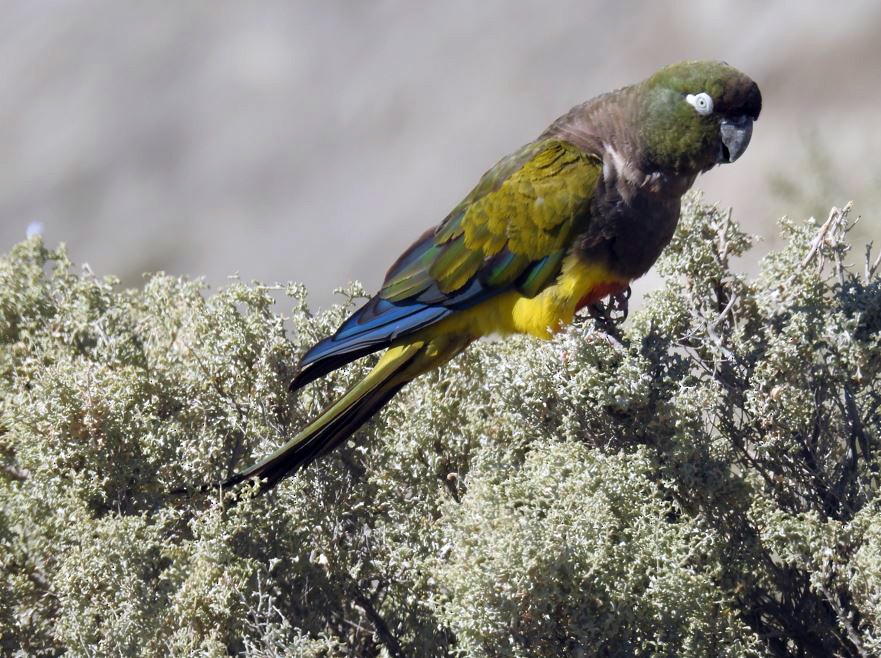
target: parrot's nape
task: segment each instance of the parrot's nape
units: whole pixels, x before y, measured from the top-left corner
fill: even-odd
[[[699,174],[721,163],[735,162],[746,149],[761,108],[761,92],[753,80],[725,63],[693,61],[665,67],[648,79],[589,100],[557,119],[535,140],[498,162],[438,226],[427,231],[390,267],[380,291],[341,325],[334,335],[319,342],[302,357],[293,391],[360,357],[381,350],[387,350],[370,373],[271,456],[226,480],[225,487],[256,477],[262,490],[269,490],[284,477],[330,451],[349,437],[413,378],[452,359],[476,339],[492,334],[524,333],[546,339],[572,320],[579,309],[620,293],[650,268],[671,239],[679,218],[681,198]]]

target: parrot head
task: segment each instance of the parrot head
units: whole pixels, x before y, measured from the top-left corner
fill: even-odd
[[[753,122],[758,118],[761,108],[761,94],[756,83],[746,75],[723,62],[688,61],[665,67],[640,84],[639,127],[644,148],[643,152],[649,166],[681,172],[700,173],[718,164],[734,162],[742,155],[750,142]]]

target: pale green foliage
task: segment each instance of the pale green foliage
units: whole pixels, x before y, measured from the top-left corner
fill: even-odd
[[[461,505],[451,506],[447,555],[439,565],[440,580],[451,588],[443,614],[457,634],[461,650],[470,655],[508,653],[552,656],[590,648],[606,653],[706,656],[742,656],[749,653],[756,641],[737,618],[730,601],[713,580],[715,565],[706,556],[719,554],[718,538],[691,519],[676,524],[667,521],[677,508],[652,481],[655,465],[642,447],[630,453],[604,454],[574,442],[546,444],[537,441],[522,466],[500,476],[494,463],[479,462],[472,473],[475,483]]]
[[[691,199],[676,237],[658,267],[666,281],[622,327],[577,326],[547,344],[522,337],[477,344],[449,365],[414,382],[346,446],[263,496],[222,503],[218,491],[187,497],[169,495],[178,486],[220,479],[271,451],[366,371],[372,358],[344,369],[294,395],[286,390],[299,353],[338,326],[362,292],[345,290],[349,303],[313,317],[300,286],[287,287],[291,318],[276,315],[270,289],[238,284],[214,293],[199,283],[154,275],[140,291],[121,291],[114,281],[75,271],[62,251],[51,251],[34,238],[0,260],[0,644],[3,653],[93,655],[406,656],[864,656],[881,654],[881,507],[876,496],[881,438],[881,281],[846,248],[847,213],[834,214],[826,225],[783,223],[788,245],[766,259],[758,278],[734,275],[728,262],[751,244],[725,213]]]

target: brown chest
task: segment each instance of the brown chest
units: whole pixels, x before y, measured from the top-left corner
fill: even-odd
[[[673,193],[663,189],[656,191],[647,187],[630,186],[622,188],[619,179],[618,184],[608,185],[601,181],[582,225],[579,239],[575,246],[577,254],[589,262],[602,262],[611,271],[629,280],[637,278],[647,272],[655,262],[674,234],[680,214],[681,196],[678,189]]]

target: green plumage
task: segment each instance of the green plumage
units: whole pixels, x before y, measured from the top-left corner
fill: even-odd
[[[724,115],[733,105],[737,105],[737,111],[756,116],[761,103],[757,87],[735,68],[716,62],[684,62],[664,68],[637,86],[639,98],[639,131],[647,156],[658,166],[679,170],[704,171],[714,165],[718,140],[718,117]],[[714,101],[714,110],[710,115],[703,116],[695,112],[693,107],[681,101],[688,93],[706,92]],[[749,98],[748,89],[744,89],[745,79],[755,88],[754,99]]]
[[[519,287],[520,292],[525,296],[530,298],[535,296],[540,292],[551,282],[555,279],[560,270],[565,253],[565,249],[558,249],[539,262],[533,265],[528,275]]]
[[[380,294],[389,301],[402,301],[432,286],[444,293],[452,293],[464,287],[476,278],[490,288],[510,286],[534,266],[527,276],[529,295],[534,295],[558,273],[565,248],[569,243],[578,218],[585,215],[602,169],[601,161],[566,142],[558,140],[542,140],[529,144],[488,171],[473,190],[446,219],[409,264],[390,272]]]
[[[580,307],[616,292],[649,269],[671,238],[679,217],[681,197],[701,172],[723,162],[734,162],[747,147],[762,100],[755,82],[723,63],[688,62],[668,67],[644,81],[592,99],[558,118],[540,137],[498,162],[438,227],[423,234],[390,268],[381,291],[343,323],[336,333],[313,346],[301,359],[301,370],[291,386],[294,390],[361,356],[389,347],[373,371],[274,455],[228,481],[229,485],[250,477],[263,478],[265,489],[342,442],[414,377],[448,361],[481,336],[518,332],[545,337],[573,318]],[[697,94],[705,105],[694,105]]]

